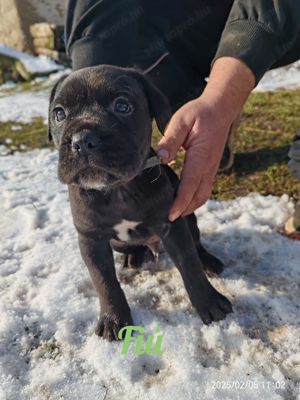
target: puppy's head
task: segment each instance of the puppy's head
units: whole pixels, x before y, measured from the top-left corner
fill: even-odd
[[[50,96],[49,119],[49,137],[59,150],[59,162],[58,171],[59,179],[64,183],[77,185],[89,189],[102,189],[106,190],[118,184],[125,184],[139,174],[149,153],[151,140],[152,124],[153,117],[162,133],[171,115],[169,106],[163,95],[141,74],[134,70],[110,66],[99,66],[81,69],[61,78],[54,87]]]

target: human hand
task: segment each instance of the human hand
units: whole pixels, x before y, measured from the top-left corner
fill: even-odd
[[[165,164],[173,159],[181,146],[186,150],[184,164],[181,176],[181,181],[176,198],[169,212],[169,218],[172,222],[181,215],[187,215],[206,202],[210,195],[225,145],[230,126],[241,110],[255,84],[255,77],[251,70],[240,60],[230,57],[221,57],[214,62],[208,83],[203,93],[199,98],[189,102],[179,109],[172,118],[163,137],[158,146],[157,153]]]
[[[164,136],[159,143],[157,153],[161,158],[163,163],[167,163],[174,159],[181,146],[186,150],[183,169],[181,175],[181,181],[176,198],[169,212],[169,218],[172,222],[181,215],[184,216],[190,214],[197,208],[205,203],[210,196],[213,186],[226,141],[230,125],[232,121],[201,97],[187,103],[176,112],[172,118]]]

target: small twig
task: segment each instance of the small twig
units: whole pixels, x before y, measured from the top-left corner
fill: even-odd
[[[104,397],[102,400],[105,400],[106,399],[109,388],[104,385],[103,386],[106,390]]]
[[[33,201],[31,201],[31,204],[36,211],[38,211],[38,209],[36,205],[35,205]]]

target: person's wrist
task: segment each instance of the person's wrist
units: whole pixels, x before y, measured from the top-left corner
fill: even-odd
[[[203,93],[201,96],[196,99],[198,105],[206,114],[210,121],[214,121],[212,125],[216,125],[220,128],[227,129],[232,123],[235,117],[234,113],[232,113],[232,110],[228,110],[225,104],[225,102],[222,98],[217,96],[213,97],[214,96],[209,96]]]
[[[216,60],[213,65],[212,68],[207,85],[201,97],[212,105],[217,113],[228,123],[231,124],[240,113],[244,104],[255,85],[255,78],[252,72],[244,63],[237,59],[230,57],[223,57]]]

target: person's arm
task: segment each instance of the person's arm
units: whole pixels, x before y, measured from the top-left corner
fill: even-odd
[[[206,89],[200,97],[186,104],[176,112],[172,118],[163,138],[159,143],[158,152],[162,159],[166,163],[172,160],[181,146],[186,150],[184,165],[181,176],[181,181],[176,198],[169,213],[170,220],[174,220],[181,215],[188,215],[205,202],[209,198],[224,148],[231,123],[239,113],[248,96],[255,84],[255,77],[249,68],[239,60],[232,58],[225,57],[219,59],[214,63]]]
[[[255,76],[257,84],[266,71],[272,67],[293,45],[299,39],[300,25],[300,0],[235,0],[223,31],[219,45],[214,60],[223,57],[232,57],[237,58],[244,62],[251,70]]]
[[[242,0],[235,0],[226,24],[213,62],[208,84],[203,94],[197,99],[188,103],[178,110],[172,118],[163,138],[158,145],[158,152],[165,163],[172,160],[182,145],[186,151],[184,165],[181,176],[181,182],[177,196],[171,208],[169,216],[171,221],[182,215],[187,215],[203,204],[209,198],[231,124],[242,108],[251,91],[266,71],[284,55],[297,39],[300,28],[300,0],[268,0],[264,1]]]

